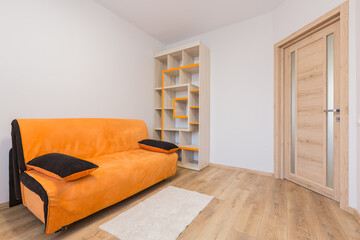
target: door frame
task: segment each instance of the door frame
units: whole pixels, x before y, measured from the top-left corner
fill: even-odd
[[[349,45],[348,41],[349,21],[349,3],[347,1],[336,8],[325,14],[316,20],[297,31],[274,45],[274,102],[274,174],[275,178],[284,179],[284,161],[285,137],[284,132],[285,124],[285,103],[284,62],[285,64],[284,54],[285,48],[338,21],[340,22],[340,97],[340,106],[341,110],[340,115],[341,120],[340,125],[340,155],[339,159],[340,195],[340,206],[342,209],[349,210],[348,199],[348,138],[349,134],[348,119],[348,85]]]

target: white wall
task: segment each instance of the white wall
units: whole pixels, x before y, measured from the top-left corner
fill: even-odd
[[[273,26],[271,14],[267,14],[235,24],[167,46],[171,47],[200,39],[206,45],[210,48],[211,56],[210,99],[210,108],[211,162],[269,172],[273,172],[273,91],[274,87],[273,74]]]
[[[274,42],[276,43],[313,21],[319,17],[324,14],[343,3],[345,0],[286,0],[276,8],[274,12]]]
[[[85,0],[31,0],[1,0],[0,6],[0,138],[0,203],[8,201],[8,151],[11,147],[10,136],[10,122],[16,118],[45,118],[90,117],[134,118],[146,120],[148,127],[152,128],[153,116],[153,55],[164,48],[163,44],[113,14],[93,1]]]

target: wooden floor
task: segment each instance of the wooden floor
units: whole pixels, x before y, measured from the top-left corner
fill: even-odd
[[[210,195],[215,197],[210,203],[197,217],[180,236],[178,239],[202,239],[206,240],[217,239],[223,240],[284,239],[332,239],[337,240],[360,239],[360,225],[352,215],[340,209],[339,204],[320,195],[285,180],[278,180],[270,177],[262,176],[232,168],[215,167],[211,166],[199,172],[179,168],[175,176],[152,187],[120,203],[99,212],[87,218],[69,226],[68,230],[53,234],[45,238],[43,235],[44,225],[26,209],[20,205],[0,212],[0,239],[92,239],[115,240],[118,239],[99,229],[98,226],[108,221],[122,212],[130,208],[169,185],[191,190]]]

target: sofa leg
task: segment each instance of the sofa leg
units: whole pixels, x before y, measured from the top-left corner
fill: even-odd
[[[66,231],[68,228],[68,226],[65,226],[63,227],[54,233],[57,233],[61,231]]]

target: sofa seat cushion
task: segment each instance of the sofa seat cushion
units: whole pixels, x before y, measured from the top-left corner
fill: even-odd
[[[142,149],[135,149],[117,153],[85,159],[99,166],[99,168],[86,177],[73,181],[67,182],[47,176],[40,172],[33,170],[29,170],[24,172],[41,184],[48,196],[48,210],[45,234],[48,235],[58,230],[62,227],[81,219],[104,208],[112,205],[154,184],[175,174],[177,165],[177,153],[167,154],[153,152]]]

